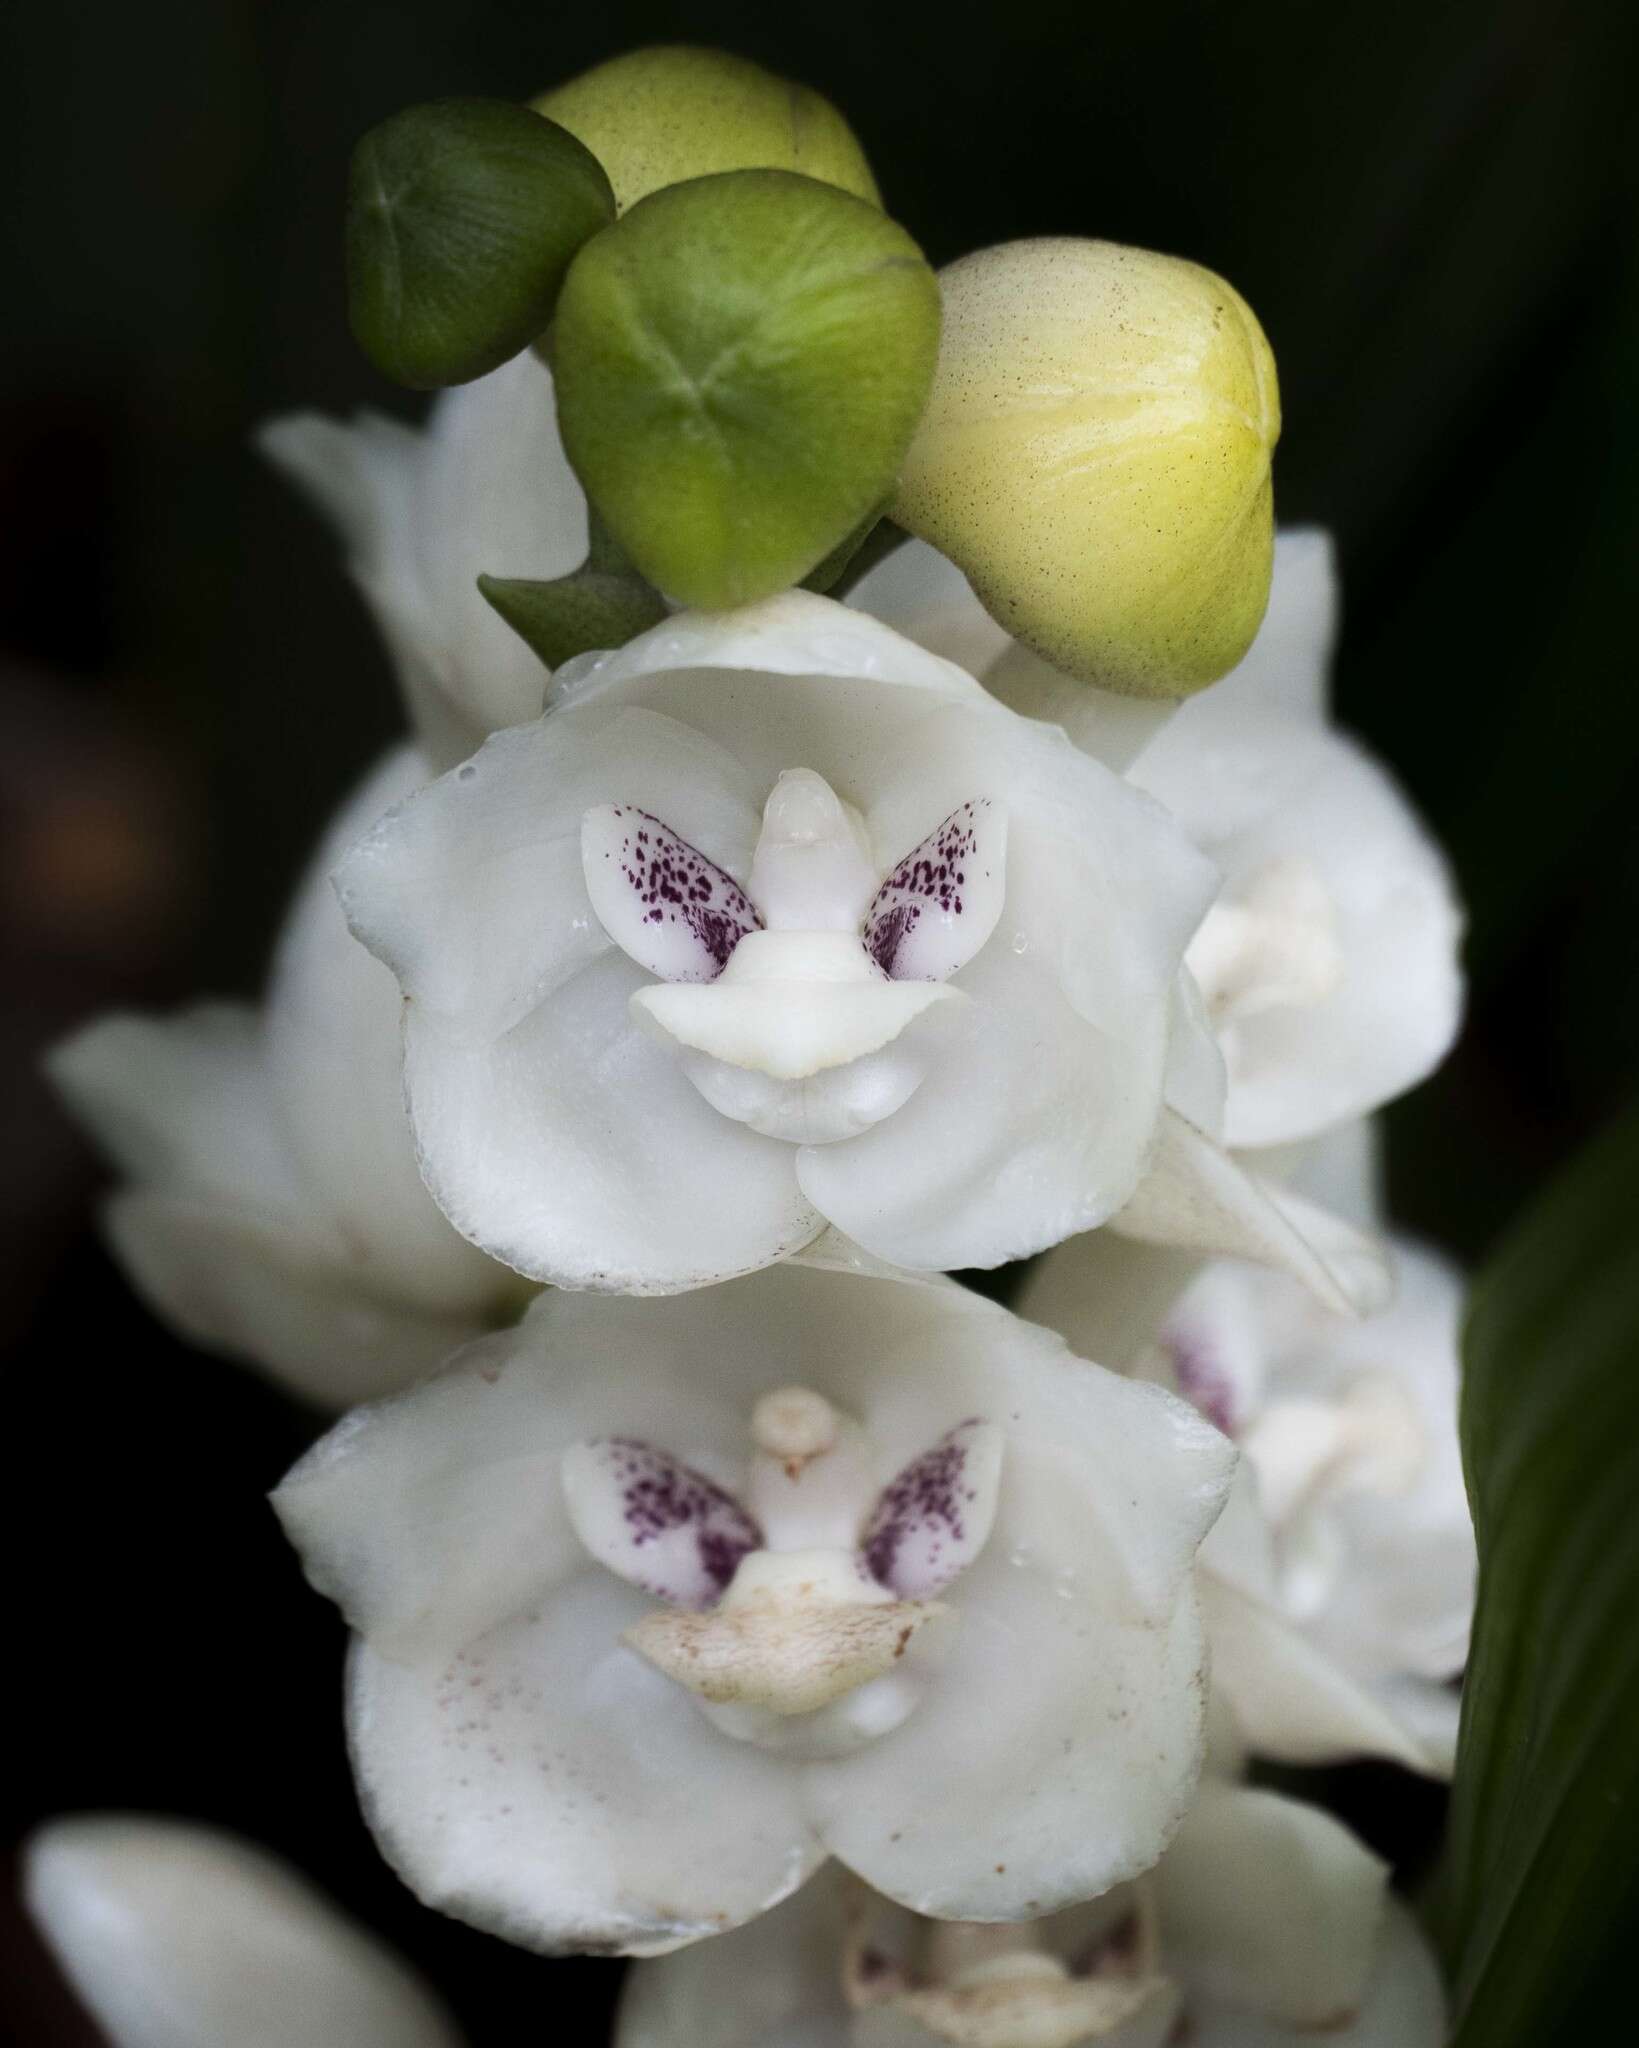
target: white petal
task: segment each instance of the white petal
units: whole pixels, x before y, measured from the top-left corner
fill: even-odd
[[[1441,1775],[1443,1762],[1373,1691],[1327,1655],[1274,1609],[1207,1568],[1200,1573],[1199,1590],[1211,1648],[1214,1690],[1228,1701],[1233,1718],[1249,1749],[1280,1762],[1311,1765],[1377,1755],[1428,1775]]]
[[[889,785],[868,815],[874,844],[897,846],[925,826],[927,813],[986,786],[1008,810],[1007,900],[993,939],[954,980],[975,1001],[975,1022],[894,1118],[850,1143],[801,1154],[798,1179],[815,1206],[848,1235],[883,1256],[916,1266],[993,1266],[1100,1223],[1129,1193],[1150,1143],[1164,1074],[1176,961],[1214,882],[1161,813],[1127,803],[1121,785],[1047,729],[951,709],[923,727],[920,778]]]
[[[639,965],[665,982],[706,983],[719,976],[740,939],[762,926],[757,911],[734,878],[650,814],[628,805],[603,805],[587,811],[582,826],[582,857],[591,905],[608,935]]]
[[[688,729],[648,712],[555,716],[493,738],[475,759],[393,812],[341,863],[337,888],[359,934],[393,966],[408,997],[404,1072],[426,1183],[455,1228],[516,1269],[569,1286],[663,1288],[703,1284],[775,1259],[812,1235],[818,1223],[797,1192],[789,1150],[730,1123],[703,1103],[668,1051],[650,1042],[627,1016],[627,1002],[645,978],[612,944],[590,907],[580,854],[581,819],[590,806],[617,796],[658,812],[719,865],[746,861],[757,822],[732,759]]]
[[[1398,1238],[1392,1243],[1397,1296],[1389,1310],[1354,1327],[1329,1326],[1278,1359],[1272,1393],[1329,1400],[1363,1378],[1385,1386],[1405,1405],[1421,1434],[1421,1459],[1411,1488],[1386,1494],[1352,1493],[1327,1504],[1345,1544],[1346,1570],[1318,1624],[1316,1637],[1341,1661],[1368,1679],[1406,1674],[1441,1680],[1457,1673],[1466,1656],[1477,1565],[1457,1430],[1461,1277],[1443,1256]]]
[[[1132,777],[1166,804],[1187,832],[1223,869],[1230,898],[1279,864],[1298,864],[1325,893],[1341,975],[1330,992],[1312,1001],[1286,1003],[1228,1021],[1222,1033],[1232,1079],[1224,1136],[1234,1146],[1282,1144],[1363,1114],[1412,1086],[1436,1065],[1453,1039],[1462,1005],[1458,953],[1461,919],[1443,857],[1387,774],[1349,740],[1274,714],[1252,714],[1221,732],[1192,733],[1187,709],[1141,757]]]
[[[387,754],[349,796],[327,829],[295,897],[279,943],[267,1004],[268,1063],[279,1114],[302,1166],[305,1216],[336,1262],[350,1268],[360,1291],[441,1317],[477,1322],[517,1290],[510,1276],[458,1236],[439,1212],[421,1178],[404,1100],[399,993],[391,973],[350,934],[328,877],[332,867],[384,811],[424,785],[430,772],[425,759],[407,747]]]
[[[1189,1582],[1195,1546],[1221,1503],[1233,1455],[1227,1443],[1172,1397],[1072,1361],[1045,1334],[1014,1323],[1007,1347],[1015,1359],[1002,1413],[970,1362],[982,1321],[963,1344],[957,1328],[945,1340],[947,1398],[1001,1419],[1008,1435],[997,1518],[982,1555],[949,1590],[959,1625],[937,1683],[904,1727],[842,1762],[810,1767],[810,1793],[831,1849],[880,1890],[916,1909],[950,1917],[1015,1918],[1052,1910],[1149,1867],[1187,1804],[1200,1758],[1201,1701],[1192,1679],[1202,1648]],[[926,1440],[928,1388],[889,1352],[868,1420],[873,1439]]]
[[[1266,1791],[1207,1783],[1154,1878],[1167,1973],[1184,1981],[1187,2002],[1196,1994],[1302,2027],[1330,2030],[1348,2024],[1362,2003],[1383,1920],[1387,1867],[1329,1813]]]
[[[1201,1755],[1200,1629],[1187,1593],[1165,1622],[1124,1619],[1096,1590],[1076,1589],[1067,1599],[1047,1573],[1011,1566],[999,1551],[984,1558],[961,1581],[956,1638],[934,1686],[905,1726],[842,1762],[809,1766],[809,1805],[831,1850],[875,1887],[909,1907],[938,1917],[1016,1919],[1054,1910],[1137,1874],[1154,1863],[1188,1806]]]
[[[263,451],[307,488],[341,528],[354,574],[382,627],[422,742],[438,766],[454,765],[491,731],[538,715],[548,675],[538,658],[489,607],[476,588],[477,574],[550,578],[576,568],[586,552],[586,505],[558,439],[551,377],[532,350],[490,375],[440,396],[420,434],[364,413],[351,426],[307,414],[274,421],[259,436]]]
[[[966,801],[897,862],[872,901],[864,925],[865,946],[886,975],[900,980],[943,981],[969,962],[992,935],[1003,910],[1006,882],[1006,814],[986,798]]]
[[[1432,1951],[1409,1912],[1393,1898],[1388,1902],[1384,1930],[1359,2012],[1353,2023],[1324,2035],[1329,2048],[1421,2048],[1440,2048],[1447,2037],[1444,1997]],[[1313,2048],[1315,2035],[1204,1999],[1192,2013],[1199,2048]]]
[[[71,1108],[127,1179],[172,1192],[185,1191],[270,1215],[299,1215],[305,1194],[303,1177],[273,1100],[261,1021],[252,1010],[240,1005],[206,1004],[164,1020],[117,1014],[98,1020],[52,1049],[47,1070]]]
[[[262,1368],[300,1398],[336,1412],[418,1380],[493,1323],[502,1298],[484,1313],[452,1307],[442,1312],[364,1286],[343,1248],[330,1257],[298,1222],[136,1187],[117,1193],[106,1206],[105,1228],[131,1283],[152,1307],[202,1347]]]
[[[843,1994],[842,1963],[851,1880],[834,1866],[811,1879],[795,1895],[752,1923],[719,1937],[630,1967],[616,2021],[613,2048],[850,2048],[850,2013]]]
[[[1168,1247],[1147,1245],[1107,1229],[1076,1236],[1050,1250],[1029,1269],[1013,1302],[1018,1314],[1060,1333],[1076,1353],[1122,1373],[1131,1372],[1154,1345],[1165,1314],[1200,1270],[1200,1256]]]
[[[929,651],[950,661],[983,681],[990,667],[1012,644],[1006,630],[987,614],[958,567],[923,540],[912,538],[900,544],[853,587],[846,600],[849,607],[865,612]]]
[[[28,1906],[78,1994],[117,2048],[314,2048],[319,2042],[358,2048],[458,2048],[458,2031],[427,1986],[402,1962],[275,1859],[230,1836],[177,1821],[108,1814],[53,1821],[26,1848],[25,1883]]]
[[[1297,1279],[1336,1314],[1371,1314],[1388,1299],[1393,1287],[1385,1255],[1373,1239],[1301,1198],[1257,1179],[1198,1129],[1170,1110],[1162,1112],[1151,1167],[1132,1198],[1114,1220],[1113,1228],[1144,1242],[1251,1260]]]
[[[574,1446],[564,1455],[562,1478],[569,1515],[578,1537],[594,1559],[642,1591],[673,1606],[700,1611],[715,1604],[728,1587],[742,1558],[762,1545],[762,1532],[731,1493],[661,1449],[636,1439],[604,1437]]]
[[[901,1469],[880,1496],[861,1536],[860,1549],[874,1577],[902,1600],[929,1600],[964,1572],[984,1548],[994,1520],[1006,1436],[995,1424],[974,1419],[950,1431]]]
[[[645,983],[640,969],[612,949],[551,993],[527,1018],[493,1042],[453,1039],[412,1009],[406,1035],[406,1081],[429,1186],[455,1227],[518,1270],[565,1287],[647,1294],[708,1285],[781,1259],[816,1235],[822,1220],[799,1190],[791,1147],[730,1120],[709,1105],[686,1077],[673,1051],[638,1028],[630,1014],[630,999]]]
[[[870,682],[878,688],[858,695],[866,705],[886,695],[895,700],[894,713],[914,715],[940,700],[984,703],[985,695],[970,673],[862,613],[796,589],[728,613],[691,612],[675,616],[616,650],[578,661],[564,683],[562,701],[575,704],[632,697],[631,685],[662,674],[697,671],[703,679],[739,671],[791,678],[822,677]],[[757,720],[744,714],[767,692],[757,691],[722,704],[718,717],[704,727],[722,734],[738,723],[751,737]],[[810,767],[840,790],[842,781],[826,759],[807,759],[798,748],[772,763],[763,779],[770,787],[783,768]],[[722,700],[722,689],[714,682],[707,686],[710,697]]]
[[[355,1647],[349,1690],[349,1738],[364,1812],[387,1858],[423,1902],[519,1944],[548,1952],[656,1953],[739,1924],[781,1900],[818,1866],[822,1850],[800,1815],[791,1770],[760,1749],[719,1735],[690,1697],[619,1640],[647,1609],[644,1597],[592,1566],[531,1609],[457,1650],[392,1664],[363,1642]]]

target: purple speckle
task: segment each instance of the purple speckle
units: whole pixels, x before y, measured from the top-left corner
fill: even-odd
[[[884,973],[893,979],[905,944],[926,911],[932,910],[945,919],[957,919],[964,913],[969,864],[975,859],[980,815],[989,808],[989,799],[979,798],[962,804],[901,860],[881,886],[866,915],[863,931],[865,946]]]
[[[982,1425],[973,1417],[945,1434],[937,1443],[907,1464],[880,1495],[864,1533],[861,1550],[866,1567],[878,1582],[901,1598],[924,1598],[954,1578],[971,1559],[970,1526],[979,1494],[972,1482],[969,1453],[971,1433]]]
[[[659,819],[633,806],[614,806],[613,817],[630,822],[620,841],[619,851],[606,857],[619,860],[622,876],[643,907],[643,923],[683,925],[697,941],[701,955],[695,968],[672,975],[675,980],[702,982],[717,978],[740,939],[763,923],[752,902],[728,874]]]
[[[764,1543],[760,1527],[733,1496],[699,1472],[653,1446],[635,1439],[611,1438],[605,1445],[612,1475],[620,1491],[621,1513],[632,1552],[652,1551],[676,1531],[690,1530],[700,1581],[684,1584],[677,1574],[675,1551],[649,1578],[630,1575],[654,1596],[680,1605],[707,1606],[726,1589],[743,1557]]]

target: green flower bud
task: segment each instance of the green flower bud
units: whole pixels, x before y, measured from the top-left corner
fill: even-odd
[[[944,325],[934,389],[903,470],[892,516],[955,560],[995,619],[1058,670],[1139,697],[1182,698],[1224,675],[1248,649],[1267,605],[1274,539],[1270,459],[1281,425],[1274,356],[1251,309],[1223,279],[1189,262],[1093,240],[1041,239],[986,249],[943,270]]]
[[[822,96],[728,53],[689,46],[655,46],[621,55],[536,98],[533,107],[577,136],[606,168],[622,212],[653,191],[673,183],[730,170],[770,168],[800,173],[879,205],[879,192],[861,148],[841,114]]]
[[[499,366],[527,346],[548,323],[567,266],[581,244],[614,218],[614,197],[600,165],[576,138],[523,105],[459,98],[410,108],[370,131],[359,144],[352,159],[347,231],[349,314],[354,336],[380,370],[401,383],[422,389],[467,382]]]
[[[579,253],[564,284],[551,341],[561,429],[572,465],[612,533],[651,584],[684,604],[717,610],[752,601],[800,581],[889,497],[931,382],[938,347],[939,293],[934,276],[909,236],[873,206],[827,185],[782,171],[738,171],[667,187],[643,200]]]

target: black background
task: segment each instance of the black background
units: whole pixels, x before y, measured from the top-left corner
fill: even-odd
[[[338,4],[338,0],[106,2],[11,9],[1,33],[0,614],[0,1053],[4,1059],[0,1332],[6,1343],[10,1840],[54,1810],[110,1804],[206,1815],[277,1845],[436,1975],[481,2044],[599,2034],[614,1965],[546,1965],[420,1911],[378,1862],[353,1809],[339,1733],[339,1624],[305,1588],[261,1498],[316,1426],[248,1375],[188,1352],[136,1308],[89,1231],[95,1167],[33,1074],[39,1046],[98,1008],[254,990],[283,897],[319,820],[397,721],[387,667],[328,537],[246,448],[255,422],[289,406],[405,408],[352,351],[341,312],[340,196],[351,142],[402,103],[464,90],[521,97],[642,40],[717,41],[812,82],[849,114],[894,211],[936,260],[1029,232],[1090,233],[1187,254],[1229,275],[1260,313],[1280,361],[1286,424],[1276,468],[1279,517],[1331,526],[1346,573],[1340,710],[1397,769],[1452,851],[1471,910],[1472,1021],[1447,1069],[1391,1118],[1393,1189],[1402,1218],[1470,1257],[1626,1093],[1639,1008],[1633,601],[1639,510],[1639,261],[1627,119],[1635,74],[1630,12],[1615,0],[1261,0],[1261,4],[693,5]],[[0,2027],[27,2044],[92,2038],[7,1903]],[[1356,1821],[1402,1858],[1425,1855],[1438,1802],[1386,1772],[1346,1772],[1335,1783]]]

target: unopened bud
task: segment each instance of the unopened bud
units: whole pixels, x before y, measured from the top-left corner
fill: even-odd
[[[777,169],[795,172],[838,187],[875,205],[881,201],[862,149],[840,113],[820,95],[729,53],[690,46],[655,46],[618,56],[537,97],[534,108],[571,132],[592,151],[608,174],[621,211],[660,187],[705,175],[740,169]]]
[[[1267,604],[1274,537],[1270,462],[1280,423],[1274,356],[1251,309],[1224,280],[1190,262],[1095,240],[1047,239],[1006,244],[963,259],[940,273],[944,325],[933,391],[904,466],[892,516],[955,560],[996,620],[1053,666],[1080,679],[1139,696],[1183,697],[1223,676],[1249,648]]]

